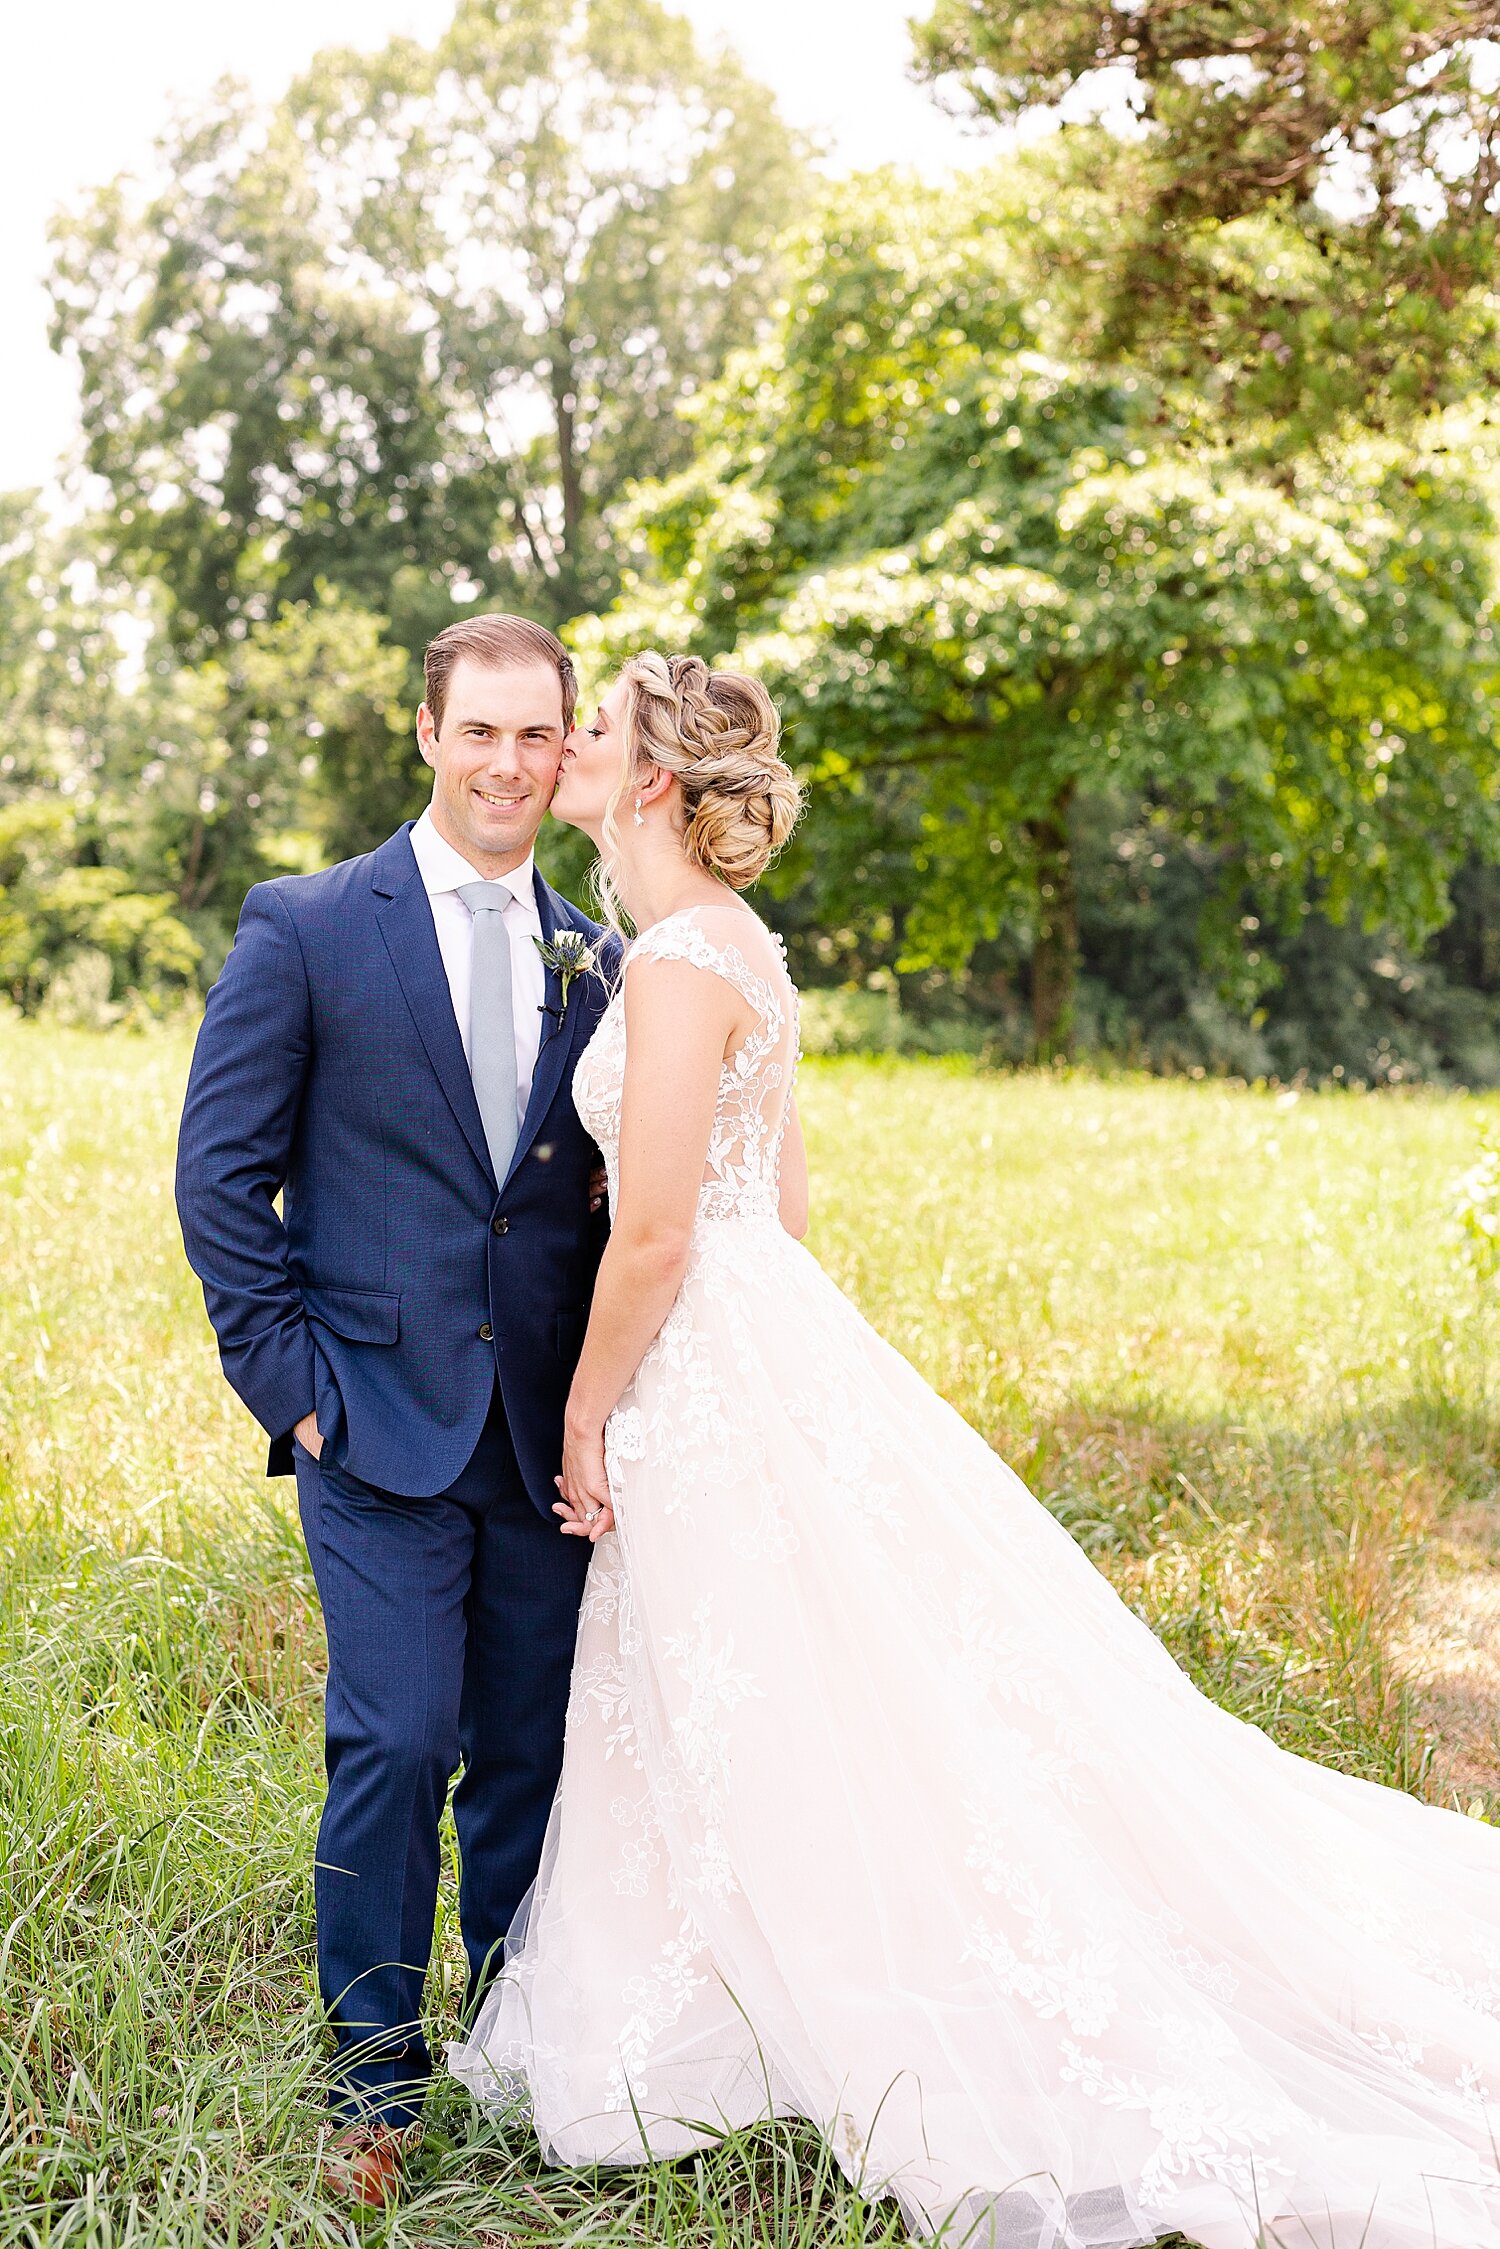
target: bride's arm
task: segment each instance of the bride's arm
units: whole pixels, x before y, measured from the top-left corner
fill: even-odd
[[[603,1447],[604,1424],[664,1321],[683,1279],[713,1122],[721,1062],[748,1023],[748,1008],[732,986],[684,961],[641,957],[626,971],[625,1000],[627,1052],[621,1125],[619,1194],[608,1245],[599,1269],[584,1346],[565,1413],[562,1503],[556,1509],[565,1533],[596,1538],[611,1526]]]
[[[805,1145],[794,1095],[790,1100],[780,1156],[779,1175],[779,1218],[784,1230],[798,1240],[805,1238],[809,1221],[809,1181]]]

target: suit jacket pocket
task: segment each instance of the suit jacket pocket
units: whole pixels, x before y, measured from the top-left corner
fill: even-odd
[[[395,1344],[400,1334],[400,1294],[320,1285],[306,1285],[300,1293],[308,1319],[346,1340],[358,1343]]]
[[[576,1364],[582,1348],[588,1316],[585,1308],[561,1311],[556,1316],[556,1346],[559,1356],[570,1369]]]

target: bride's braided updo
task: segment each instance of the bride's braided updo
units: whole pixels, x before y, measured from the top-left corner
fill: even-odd
[[[651,763],[677,778],[685,817],[682,844],[688,858],[738,891],[755,882],[790,836],[800,810],[800,784],[779,754],[780,721],[774,704],[760,681],[732,672],[711,670],[699,657],[642,653],[623,668],[629,690],[625,721],[630,774]]]

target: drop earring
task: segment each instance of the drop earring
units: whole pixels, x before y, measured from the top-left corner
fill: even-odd
[[[644,824],[641,798],[636,798],[634,812],[634,823],[638,828]]]

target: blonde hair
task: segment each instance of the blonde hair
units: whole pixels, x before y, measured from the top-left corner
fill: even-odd
[[[756,882],[791,835],[801,807],[801,786],[779,753],[780,720],[766,687],[748,675],[712,670],[699,658],[646,652],[626,664],[621,675],[630,687],[625,710],[626,769],[602,823],[606,850],[619,846],[615,815],[643,765],[654,765],[677,778],[685,817],[681,840],[686,858],[738,891]],[[595,879],[607,914],[617,926],[620,912],[605,859]]]

